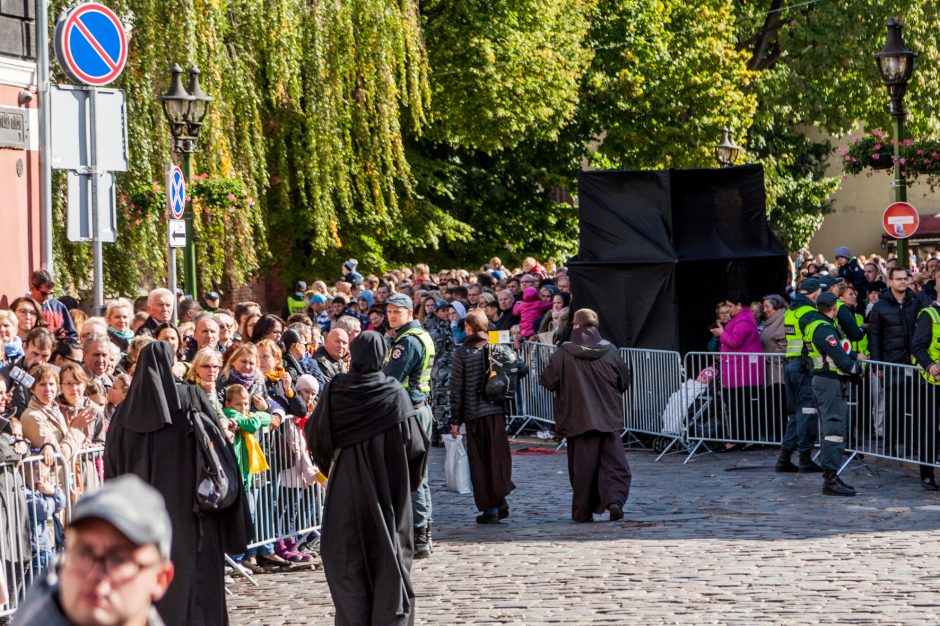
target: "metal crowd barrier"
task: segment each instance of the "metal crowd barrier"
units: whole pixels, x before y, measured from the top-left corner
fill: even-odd
[[[645,434],[664,438],[656,444],[656,449],[661,451],[660,458],[671,451],[677,444],[684,443],[686,438],[685,421],[676,403],[682,404],[683,392],[683,364],[679,353],[671,351],[620,348],[621,356],[628,366],[632,375],[632,383],[624,394],[624,434],[632,437],[632,442],[642,443],[634,434]]]
[[[42,456],[32,456],[17,462],[0,464],[0,619],[13,615],[24,598],[27,588],[52,559],[56,551],[56,538],[61,536],[63,525],[70,513],[71,503],[66,485],[60,482],[61,477],[69,476],[64,458],[57,454],[53,466],[46,465]]]
[[[246,492],[252,512],[254,532],[248,547],[251,548],[293,538],[299,539],[313,533],[318,535],[321,524],[324,492],[320,484],[316,482],[315,469],[307,451],[302,432],[293,422],[291,418],[286,418],[278,429],[260,434],[258,440],[270,469],[252,475],[249,486]]]
[[[710,451],[709,444],[727,445],[736,444],[779,445],[783,437],[787,421],[784,370],[785,359],[783,354],[690,352],[685,355],[684,367],[688,381],[685,386],[686,402],[689,412],[686,427],[691,448],[686,463],[703,448]]]
[[[540,377],[553,355],[556,347],[552,345],[532,342],[524,342],[522,352],[522,356],[529,370],[527,376],[519,380],[517,395],[515,406],[516,412],[511,416],[510,423],[521,422],[515,429],[514,435],[521,433],[532,421],[553,429],[555,421],[554,416],[553,394],[539,384]]]

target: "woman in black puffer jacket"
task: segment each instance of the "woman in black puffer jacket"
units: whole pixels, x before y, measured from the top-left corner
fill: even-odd
[[[510,513],[505,498],[514,488],[511,478],[511,453],[506,432],[504,404],[490,402],[484,391],[488,367],[488,321],[483,310],[472,310],[465,318],[467,339],[455,349],[450,377],[451,435],[456,438],[461,424],[465,425],[470,472],[476,506],[482,513],[475,519],[480,524],[497,523]]]

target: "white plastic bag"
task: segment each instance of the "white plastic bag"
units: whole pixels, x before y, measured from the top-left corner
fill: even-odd
[[[461,426],[461,434],[456,438],[452,437],[449,433],[445,433],[443,438],[446,451],[445,462],[445,481],[446,489],[461,494],[468,494],[472,492],[472,487],[470,476],[469,459],[466,451],[464,430]]]

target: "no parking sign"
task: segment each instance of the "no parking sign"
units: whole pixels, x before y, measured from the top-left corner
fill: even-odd
[[[58,62],[63,69],[73,80],[94,87],[102,87],[116,80],[122,72],[127,61],[128,47],[127,37],[123,25],[113,11],[104,5],[94,2],[90,2],[72,7],[57,24],[55,36],[55,46]]]

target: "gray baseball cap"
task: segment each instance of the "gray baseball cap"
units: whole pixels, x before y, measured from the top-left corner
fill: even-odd
[[[387,305],[405,308],[413,311],[413,302],[411,298],[402,293],[394,293],[386,299],[386,305]]]
[[[102,488],[81,498],[73,508],[70,526],[89,519],[99,519],[109,523],[136,545],[155,545],[164,559],[170,560],[172,537],[172,527],[163,497],[158,491],[134,474],[127,474],[104,482]]]

